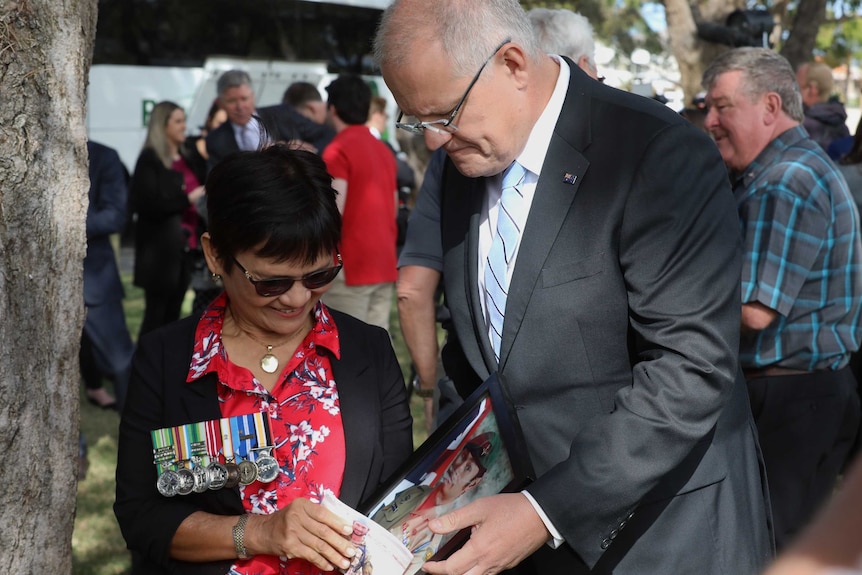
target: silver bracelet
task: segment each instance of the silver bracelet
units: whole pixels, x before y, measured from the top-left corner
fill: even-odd
[[[249,518],[249,514],[243,514],[239,519],[232,529],[232,532],[236,555],[240,559],[249,559],[245,545],[245,530],[246,524]]]

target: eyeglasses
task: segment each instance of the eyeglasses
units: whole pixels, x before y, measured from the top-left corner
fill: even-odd
[[[275,297],[283,294],[290,290],[297,281],[301,282],[303,286],[310,290],[319,289],[327,285],[332,282],[341,270],[343,266],[340,254],[337,254],[337,259],[338,265],[317,271],[300,278],[291,278],[287,277],[262,280],[256,280],[250,274],[234,257],[233,260],[248,280],[254,287],[258,295],[262,297]]]
[[[459,112],[470,92],[478,80],[483,70],[491,60],[503,46],[512,40],[508,38],[500,44],[499,44],[492,54],[486,59],[470,83],[460,100],[447,118],[432,121],[411,123],[402,123],[403,112],[400,112],[395,123],[396,127],[415,134],[423,134],[426,129],[439,134],[450,134],[456,132],[459,128],[452,123]]]

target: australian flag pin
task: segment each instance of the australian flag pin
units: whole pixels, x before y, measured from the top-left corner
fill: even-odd
[[[575,184],[576,181],[578,177],[569,173],[565,173],[563,181],[566,183],[571,185]]]

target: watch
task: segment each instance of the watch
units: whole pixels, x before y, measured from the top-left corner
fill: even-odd
[[[427,399],[429,398],[433,398],[434,394],[434,389],[425,389],[420,386],[420,382],[418,376],[413,378],[412,384],[413,388],[413,392],[419,397]]]
[[[249,559],[245,545],[245,527],[249,518],[249,514],[242,514],[239,519],[232,529],[233,540],[235,547],[235,551],[239,559]]]

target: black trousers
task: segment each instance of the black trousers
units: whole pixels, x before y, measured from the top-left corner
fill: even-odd
[[[749,396],[764,458],[773,511],[776,545],[779,550],[803,529],[832,492],[854,444],[860,424],[860,403],[855,379],[849,367],[840,370],[748,378]]]

